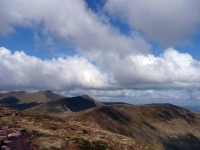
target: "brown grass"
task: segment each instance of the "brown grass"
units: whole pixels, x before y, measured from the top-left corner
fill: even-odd
[[[38,150],[49,149],[70,149],[74,150],[85,149],[100,150],[109,149],[118,150],[122,149],[133,150],[142,150],[146,147],[141,144],[133,139],[122,135],[112,133],[108,131],[103,130],[96,125],[89,123],[85,123],[73,121],[63,121],[62,119],[37,113],[27,112],[22,112],[17,115],[12,115],[18,112],[16,111],[12,111],[7,116],[1,117],[0,123],[1,127],[3,127],[5,132],[9,131],[12,132],[17,128],[22,128],[26,130],[26,133],[21,137],[24,142],[30,142],[33,147],[37,147]],[[3,109],[6,111],[9,110],[5,108]],[[26,138],[23,139],[23,136],[26,136]]]

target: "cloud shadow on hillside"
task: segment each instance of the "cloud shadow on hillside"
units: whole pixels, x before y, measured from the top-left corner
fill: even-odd
[[[164,147],[165,150],[200,150],[200,138],[197,137],[192,134],[188,134],[184,135],[178,136],[176,138],[168,137],[167,139],[161,140],[163,141],[162,143]]]
[[[0,100],[0,106],[5,107],[13,108],[14,109],[21,110],[19,111],[25,110],[27,109],[41,104],[42,103],[33,102],[21,104],[17,104],[21,101],[20,100],[14,97],[7,97]]]
[[[125,124],[129,124],[131,122],[129,118],[115,109],[116,108],[110,107],[103,107],[101,108],[97,111],[101,111],[100,112],[105,114],[114,120],[120,123]]]
[[[67,106],[71,111],[76,112],[84,110],[98,106],[94,103],[94,102],[88,99],[85,99],[80,96],[76,97],[68,98],[61,99],[59,100],[63,103],[62,104]]]

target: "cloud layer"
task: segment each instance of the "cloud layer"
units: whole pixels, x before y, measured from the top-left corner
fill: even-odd
[[[14,32],[16,26],[29,27],[34,28],[39,28],[39,32],[41,32],[46,37],[48,41],[53,41],[52,38],[56,38],[60,43],[66,46],[75,46],[77,50],[91,59],[95,59],[99,58],[99,56],[108,52],[118,53],[121,55],[126,55],[130,53],[136,53],[140,52],[145,53],[149,52],[150,46],[145,40],[140,37],[133,34],[130,36],[121,35],[121,34],[118,30],[114,28],[107,22],[105,17],[102,17],[96,14],[86,7],[86,3],[82,0],[70,0],[66,1],[60,0],[56,1],[52,0],[44,1],[35,0],[31,1],[17,0],[13,0],[9,1],[3,1],[0,7],[2,14],[4,22],[0,24],[0,34],[5,35]]]
[[[87,88],[93,89],[107,87],[107,78],[104,74],[99,71],[97,67],[90,63],[89,61],[82,57],[78,56],[64,58],[60,58],[49,60],[42,60],[33,56],[29,56],[22,52],[17,51],[12,54],[11,51],[5,48],[1,47],[0,50],[0,82],[1,82],[0,89],[3,90],[44,90],[48,89],[53,90],[64,90],[73,89],[77,87],[88,89]]]
[[[0,0],[0,13],[2,21],[0,23],[0,36],[10,36],[15,32],[17,27],[28,28],[32,29],[35,35],[36,41],[44,37],[47,44],[53,45],[55,40],[61,45],[67,49],[72,47],[77,51],[77,56],[71,56],[59,57],[48,60],[43,60],[34,56],[30,56],[21,50],[11,54],[11,50],[1,47],[0,50],[0,91],[13,90],[44,90],[48,89],[63,92],[69,95],[74,95],[83,93],[91,95],[100,99],[114,98],[135,99],[145,100],[146,98],[153,99],[186,99],[199,99],[200,78],[200,62],[193,59],[191,55],[186,53],[182,53],[172,47],[164,50],[162,54],[158,56],[151,54],[151,50],[152,46],[144,37],[166,45],[170,45],[175,42],[179,42],[186,39],[199,30],[198,26],[200,22],[199,9],[200,4],[198,0],[176,0],[178,1],[166,0],[161,1],[155,0],[151,1],[143,0],[110,0],[106,1],[104,8],[110,16],[108,16],[102,12],[98,14],[92,11],[84,0],[69,0],[65,1],[61,0],[54,1],[54,0],[43,1],[35,0],[31,1],[21,0]],[[111,15],[115,19],[120,19],[128,24],[132,29],[129,35],[122,34],[109,20]],[[133,90],[141,90],[139,93]],[[162,93],[158,90],[164,90]]]
[[[132,55],[128,56],[122,60],[118,58],[113,57],[111,62],[106,65],[107,70],[111,71],[113,75],[115,80],[121,85],[128,86],[134,88],[143,89],[152,88],[156,89],[169,88],[176,88],[195,86],[199,86],[200,80],[199,78],[200,74],[200,63],[192,58],[191,55],[184,53],[179,53],[176,49],[170,48],[166,50],[165,49],[164,53],[157,57],[151,54],[145,55]]]
[[[148,38],[155,41],[160,43],[166,45],[174,44],[176,42],[187,41],[189,36],[190,38],[194,33],[199,32],[200,18],[199,14],[200,14],[200,0],[175,0],[177,1],[171,0],[150,0],[152,1],[146,0],[108,0],[104,8],[106,9],[113,18],[118,19],[120,18],[121,20],[126,22],[131,28],[136,29],[140,31]]]
[[[70,56],[54,58],[50,60],[42,60],[36,57],[27,55],[21,51],[17,51],[14,53],[7,49],[2,47],[0,49],[0,83],[0,91],[11,90],[44,90],[48,89],[63,92],[68,95],[85,94],[89,94],[100,99],[106,99],[109,97],[123,97],[124,100],[128,100],[131,98],[145,100],[145,98],[152,99],[158,99],[161,95],[163,100],[167,98],[174,99],[186,98],[191,99],[199,99],[200,78],[199,80],[200,72],[200,62],[196,61],[188,54],[183,54],[173,49],[167,49],[161,56],[157,57],[150,55],[138,55],[126,57],[124,61],[112,59],[113,63],[105,67],[103,72],[98,66],[94,65],[86,58],[79,56]],[[168,92],[149,92],[148,89],[157,90],[178,89],[176,90],[187,89],[187,96],[182,96],[184,92],[178,92],[180,95],[172,94]],[[142,90],[146,89],[146,91],[139,93],[132,91],[133,89]]]

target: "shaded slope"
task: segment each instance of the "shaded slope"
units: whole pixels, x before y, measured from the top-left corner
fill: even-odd
[[[2,98],[0,101],[0,106],[11,108],[21,110],[25,110],[29,108],[31,108],[35,106],[39,105],[42,103],[33,102],[25,103],[21,103],[20,105],[20,100],[14,97],[10,96],[8,97]]]
[[[38,106],[34,107],[30,109],[27,110],[32,111],[34,111],[39,112],[45,114],[57,116],[62,117],[60,118],[65,117],[72,112],[76,112],[88,109],[95,107],[102,106],[103,104],[97,101],[86,95],[81,96],[69,98],[64,98],[56,100],[46,102]]]
[[[165,150],[199,150],[200,148],[200,138],[193,135],[194,134],[189,133],[184,135],[179,135],[175,137],[169,137],[165,139],[161,139],[163,145]]]
[[[50,91],[43,91],[32,93],[27,93],[23,91],[18,91],[14,92],[4,93],[0,94],[0,106],[8,107],[20,110],[24,110],[41,104],[48,101],[52,100],[61,99],[59,98],[64,98],[64,96],[57,94],[54,93]]]
[[[119,105],[105,106],[88,110],[75,114],[67,119],[85,122],[89,121],[94,123],[107,130],[112,132],[117,133],[131,137],[141,142],[149,145],[150,147],[161,150],[192,150],[190,149],[197,150],[200,148],[200,114],[198,113],[192,112],[185,109],[168,104],[153,104],[149,105],[142,105],[138,106],[130,105]]]
[[[60,102],[61,100],[63,104],[68,107],[71,111],[76,112],[84,110],[95,107],[103,105],[103,104],[97,101],[86,95],[81,96],[76,97],[61,99]]]

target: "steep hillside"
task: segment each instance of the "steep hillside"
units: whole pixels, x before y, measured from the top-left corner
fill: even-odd
[[[150,147],[160,150],[200,150],[200,114],[198,113],[192,112],[185,109],[168,104],[152,104],[150,105],[142,105],[138,106],[130,105],[120,105],[104,106],[80,112],[77,113],[66,119],[79,121],[84,122],[91,122],[97,125],[106,130],[131,137],[141,142],[146,144]]]
[[[0,141],[0,149],[5,150],[5,149],[18,150],[126,150],[149,150],[151,149],[131,138],[122,135],[116,134],[103,130],[99,126],[89,123],[84,123],[72,121],[65,121],[59,118],[49,116],[31,112],[20,112],[12,109],[0,107]]]
[[[86,95],[81,96],[69,98],[66,98],[61,100],[71,111],[76,112],[84,110],[95,107],[102,106],[103,104]]]
[[[52,100],[61,99],[59,98],[64,98],[64,96],[57,94],[54,93],[50,91],[42,91],[33,93],[29,93],[22,91],[18,91],[14,92],[4,93],[0,94],[0,106],[1,106],[18,109],[19,110],[24,110],[41,104],[48,101]]]
[[[35,107],[33,107],[27,110],[32,111],[39,112],[44,114],[62,117],[64,117],[68,116],[72,112],[76,112],[84,110],[95,107],[103,106],[103,104],[97,101],[86,95],[81,96],[69,98],[66,98],[50,101],[44,103]]]

